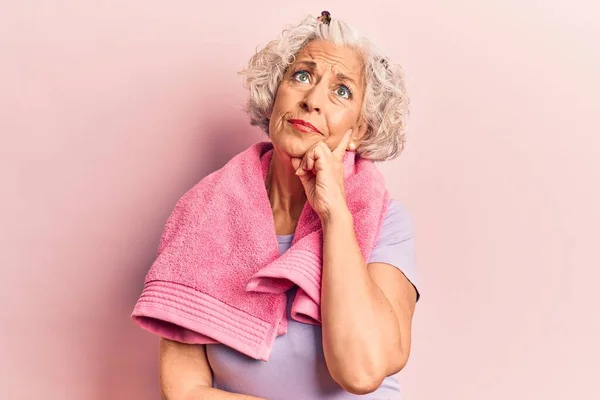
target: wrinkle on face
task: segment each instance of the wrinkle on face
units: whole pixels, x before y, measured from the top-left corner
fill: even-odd
[[[315,40],[308,43],[296,56],[294,61],[288,68],[278,89],[270,121],[270,134],[273,144],[289,155],[297,157],[318,141],[323,141],[331,148],[335,147],[349,128],[358,131],[362,122],[362,107],[365,90],[364,64],[361,54],[356,49],[321,40]],[[308,135],[299,133],[286,121],[290,118],[298,118],[308,121],[320,130],[324,135]],[[294,81],[294,76],[300,69],[309,71],[311,82],[307,84],[300,84]],[[342,85],[347,86],[353,94],[351,99],[338,96],[336,89]],[[307,109],[306,105],[309,100],[315,103],[315,110]],[[343,79],[344,76],[351,79],[354,83]]]

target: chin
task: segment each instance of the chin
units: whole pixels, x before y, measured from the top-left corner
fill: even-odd
[[[285,132],[284,135],[272,138],[273,146],[292,157],[302,157],[310,147],[322,139],[322,137],[317,135],[312,135],[302,134],[298,135],[294,133]]]

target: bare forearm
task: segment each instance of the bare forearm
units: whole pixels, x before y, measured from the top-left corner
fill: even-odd
[[[162,400],[262,400],[256,397],[231,393],[212,388],[212,372],[207,358],[205,346],[185,344],[161,338],[160,342],[159,363],[161,396]]]
[[[232,393],[209,387],[199,387],[194,390],[190,392],[183,398],[181,400],[266,400],[261,398],[239,394]],[[162,400],[180,400],[164,396]]]
[[[371,278],[356,239],[352,217],[347,208],[343,207],[323,222],[324,239],[321,308],[324,353],[330,373],[342,386],[350,385],[350,389],[364,391],[382,381],[389,373],[392,358],[397,356],[396,352],[399,347],[400,328],[392,306],[382,291]]]
[[[199,399],[206,400],[266,400],[260,398],[244,395],[231,393],[216,389],[212,388],[206,388],[201,398]]]

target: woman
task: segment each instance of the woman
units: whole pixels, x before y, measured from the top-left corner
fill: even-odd
[[[371,189],[379,183],[376,173],[369,169],[372,162],[393,159],[402,151],[407,103],[400,68],[387,61],[369,42],[358,37],[348,25],[323,12],[320,18],[308,18],[288,30],[253,57],[244,73],[250,92],[248,110],[252,124],[260,126],[269,136],[272,148],[262,184],[265,200],[270,208],[269,224],[274,224],[279,254],[275,262],[302,245],[293,235],[320,238],[320,293],[311,295],[319,309],[312,319],[301,317],[299,293],[305,288],[271,276],[273,285],[262,292],[275,293],[281,288],[285,302],[277,303],[277,294],[254,293],[258,296],[271,296],[275,304],[284,304],[284,318],[273,319],[272,345],[254,353],[241,341],[237,348],[221,328],[203,330],[204,324],[182,312],[180,319],[170,317],[179,310],[179,302],[168,311],[162,303],[153,308],[144,308],[142,303],[151,304],[151,295],[142,296],[134,314],[136,322],[160,336],[160,380],[163,399],[349,399],[357,397],[376,399],[400,399],[400,387],[394,375],[406,365],[410,350],[412,317],[418,297],[413,260],[414,248],[410,219],[397,202]],[[217,232],[201,238],[193,235],[179,241],[189,247],[198,241],[209,247],[223,229],[218,227]],[[180,230],[172,222],[160,242],[164,253]],[[212,222],[186,208],[182,216],[197,215],[189,225],[219,225],[218,218]],[[232,172],[205,178],[204,187],[230,179]],[[362,182],[350,174],[355,159],[364,166]],[[252,240],[255,229],[240,228],[239,240]],[[214,248],[229,259],[234,245],[225,244]],[[180,247],[165,264],[178,265],[182,257]],[[201,308],[199,300],[188,307],[190,314]],[[310,212],[318,217],[318,226],[308,223]],[[226,303],[227,296],[201,304]],[[231,281],[224,279],[214,291],[222,290]],[[260,287],[263,283],[249,284],[245,291]],[[359,208],[376,210],[370,214],[360,214]],[[205,257],[201,248],[190,256]],[[156,272],[150,283],[164,275]],[[358,207],[356,198],[367,198]],[[244,185],[241,180],[226,187]],[[221,312],[208,316],[219,320]],[[242,335],[253,334],[256,330],[248,329]],[[213,197],[203,197],[203,205],[207,203]],[[156,299],[168,295],[166,288]],[[238,306],[227,309],[237,312]],[[320,236],[312,236],[317,229]],[[233,322],[228,329],[235,330]]]

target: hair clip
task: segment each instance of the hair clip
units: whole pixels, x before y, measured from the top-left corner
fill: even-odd
[[[316,18],[320,21],[320,22],[324,24],[329,25],[329,24],[331,20],[331,14],[327,11],[322,11],[320,16]]]

